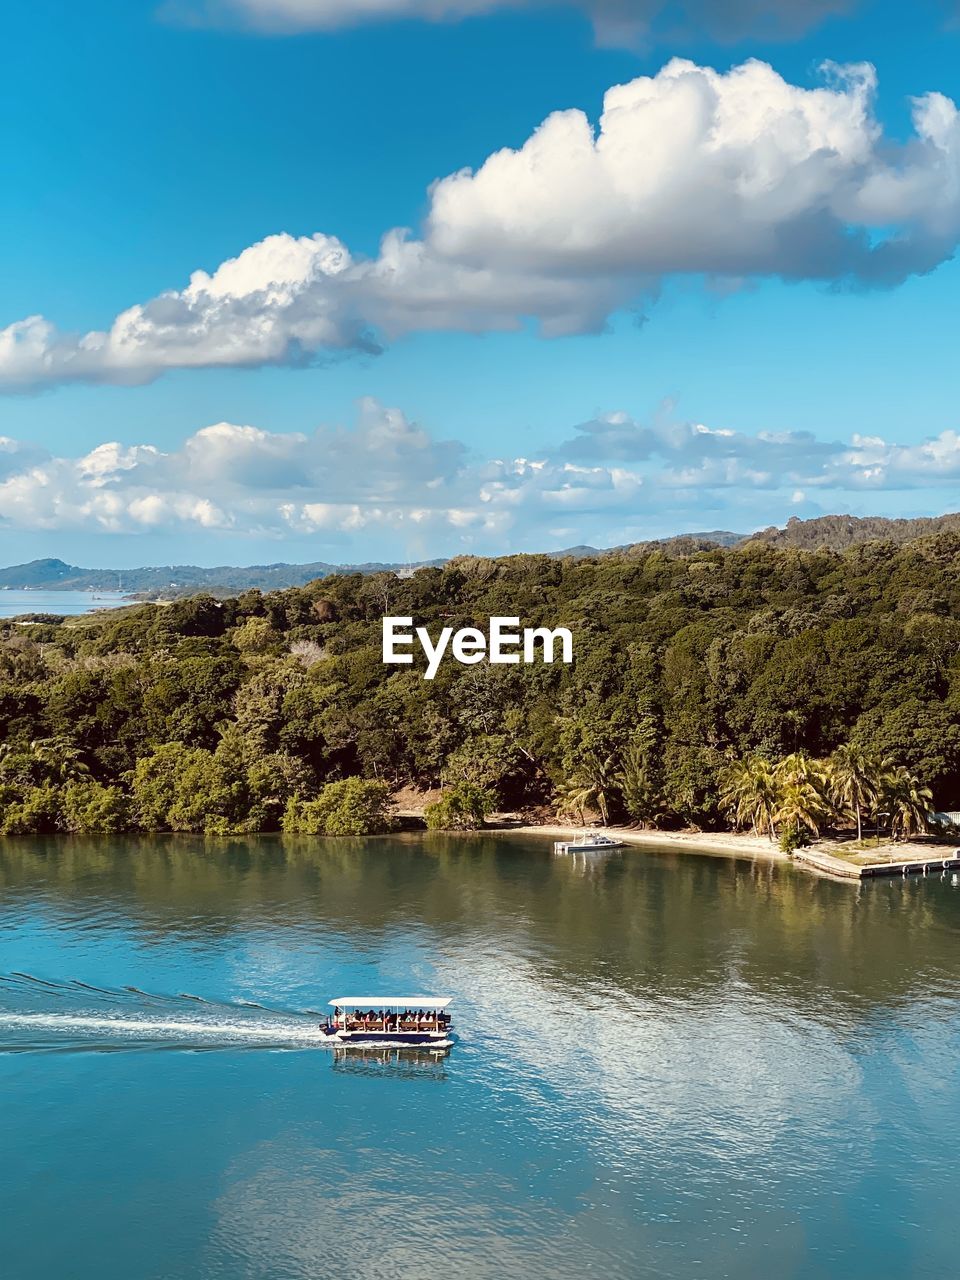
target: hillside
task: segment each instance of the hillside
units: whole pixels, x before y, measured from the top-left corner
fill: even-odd
[[[792,547],[808,550],[826,549],[837,551],[872,541],[888,541],[899,545],[921,538],[943,533],[960,532],[960,512],[934,517],[907,519],[893,519],[881,517],[856,517],[844,515],[828,515],[807,520],[791,517],[784,528],[771,526],[750,536],[750,541],[761,542],[780,547]]]
[[[461,786],[469,801],[513,810],[596,802],[601,793],[613,819],[715,829],[728,821],[727,787],[732,764],[794,770],[790,796],[807,806],[796,822],[819,824],[830,796],[817,790],[832,755],[846,745],[876,764],[884,813],[903,816],[932,805],[960,810],[960,534],[945,533],[905,547],[886,539],[839,553],[770,546],[761,541],[673,556],[662,549],[593,558],[463,557],[409,576],[336,574],[302,587],[217,601],[203,594],[162,607],[150,604],[64,622],[0,626],[0,826],[4,831],[249,830],[329,831],[325,797],[376,798],[381,788]],[[429,682],[422,659],[402,668],[381,662],[381,619],[385,612],[414,617],[435,636],[441,627],[485,627],[490,616],[510,611],[532,626],[567,626],[574,636],[575,663],[464,666],[447,659]]]
[[[194,565],[145,566],[125,569],[79,567],[55,558],[44,558],[0,569],[0,589],[20,589],[121,591],[135,597],[182,596],[204,591],[221,595],[253,589],[272,591],[301,586],[333,574],[390,572],[399,573],[424,566],[438,567],[448,562],[442,558],[410,564],[375,562],[351,564],[320,562],[297,564],[282,562],[267,565],[202,567]],[[653,546],[693,540],[698,545],[732,545],[741,540],[743,535],[717,532],[687,535],[680,539],[659,539],[643,546]],[[619,547],[607,551],[584,544],[546,554],[555,559],[581,559],[622,552],[627,548]]]
[[[403,573],[423,566],[440,567],[449,562],[446,558],[433,559],[416,565],[378,562],[351,564],[319,562],[296,564],[281,562],[265,565],[204,567],[193,565],[145,566],[131,569],[83,568],[53,557],[0,569],[0,589],[26,589],[119,591],[138,598],[179,597],[205,592],[221,596],[248,590],[274,591],[297,587],[337,574]],[[960,532],[960,513],[927,518],[905,519],[828,515],[807,520],[791,517],[784,527],[772,526],[752,534],[716,530],[669,536],[605,549],[582,544],[544,554],[552,560],[576,560],[625,556],[633,558],[657,549],[677,558],[695,555],[713,547],[730,548],[750,542],[785,548],[840,551],[872,541],[885,541],[898,545],[944,533]]]

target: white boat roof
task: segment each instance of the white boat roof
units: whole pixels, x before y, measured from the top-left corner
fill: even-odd
[[[330,1006],[339,1007],[358,1007],[374,1009],[380,1008],[425,1009],[439,1010],[451,1003],[452,997],[431,997],[419,995],[400,997],[369,996],[357,997],[342,997],[329,1001]]]

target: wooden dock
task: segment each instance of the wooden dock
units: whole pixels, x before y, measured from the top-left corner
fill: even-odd
[[[880,862],[857,864],[824,852],[799,849],[792,855],[796,862],[821,874],[848,880],[859,880],[880,876],[900,876],[938,874],[960,870],[960,850],[954,850],[938,857],[929,856],[921,859],[912,858]]]

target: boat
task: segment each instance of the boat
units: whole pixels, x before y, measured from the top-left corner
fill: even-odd
[[[555,854],[568,854],[598,852],[607,852],[623,848],[624,842],[600,832],[588,832],[581,836],[568,841],[555,841],[553,847]]]
[[[329,1002],[333,1012],[319,1028],[325,1042],[340,1046],[383,1046],[445,1049],[454,1043],[450,1037],[451,1019],[446,1010],[452,998],[417,995],[401,997],[367,996],[338,997]]]

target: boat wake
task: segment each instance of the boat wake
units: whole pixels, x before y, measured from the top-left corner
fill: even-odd
[[[186,992],[175,995],[153,994],[131,986],[113,989],[95,986],[75,980],[56,982],[25,973],[0,974],[0,1053],[148,1051],[295,1050],[323,1047],[316,1011],[273,1008],[249,1000],[217,1001]]]

